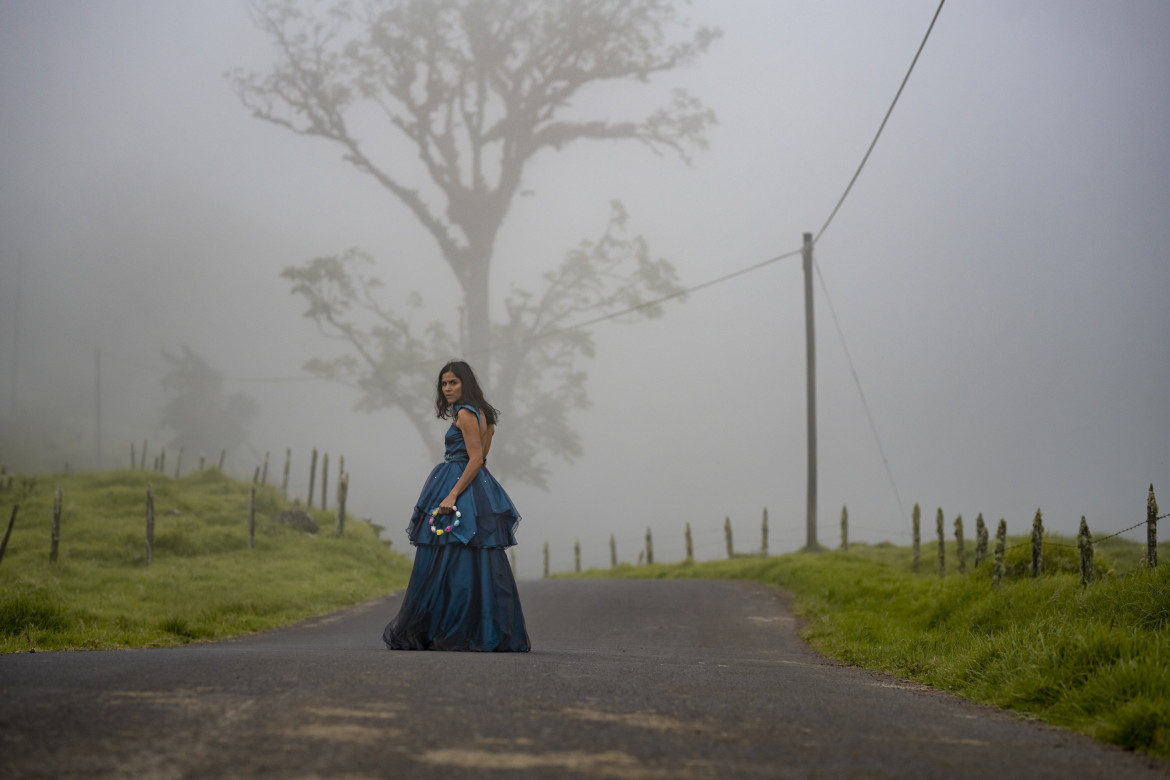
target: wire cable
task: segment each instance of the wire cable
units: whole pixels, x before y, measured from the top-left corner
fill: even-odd
[[[835,217],[853,187],[876,145],[901,95],[928,40],[944,4],[946,0],[940,0],[939,5],[909,68],[866,153],[844,192],[822,227],[813,240],[814,246],[819,240]]]
[[[908,516],[876,426],[849,349],[844,338],[843,332],[819,265],[814,259],[813,265],[815,269],[837,333],[858,392],[872,433],[878,448],[886,474],[897,500],[901,517],[905,523]]]

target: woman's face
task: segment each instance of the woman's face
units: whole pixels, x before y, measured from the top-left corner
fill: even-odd
[[[460,379],[452,372],[448,371],[443,373],[440,378],[440,387],[444,397],[448,404],[455,404],[461,399],[462,393],[462,384]]]

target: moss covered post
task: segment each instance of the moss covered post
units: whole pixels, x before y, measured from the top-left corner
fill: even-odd
[[[322,457],[321,509],[324,510],[327,508],[328,467],[329,463],[329,457],[328,452],[325,452]]]
[[[1092,578],[1093,566],[1093,541],[1085,517],[1082,516],[1077,539],[1077,544],[1080,551],[1080,568],[1082,585],[1087,585]]]
[[[761,550],[763,556],[767,557],[769,553],[769,549],[768,512],[765,506],[763,510],[762,520],[761,539],[762,537]],[[692,555],[688,554],[688,560],[693,559]],[[689,523],[688,525],[688,540],[689,538]]]
[[[265,454],[262,471],[260,479],[260,486],[266,486],[267,482],[270,452],[266,451]],[[181,457],[181,450],[180,455]]]
[[[954,522],[954,530],[956,541],[956,553],[958,569],[959,574],[965,574],[966,570],[966,560],[965,543],[962,517],[960,513]]]
[[[1032,530],[1031,543],[1031,576],[1034,578],[1038,577],[1043,568],[1042,553],[1043,529],[1042,515],[1039,508],[1034,517]]]
[[[976,533],[975,568],[978,568],[980,564],[987,554],[988,542],[988,534],[987,527],[980,512],[976,519]]]
[[[318,457],[318,450],[314,446],[311,456],[310,473],[308,497],[306,502],[309,507],[313,506],[313,501],[315,489],[317,463]]]
[[[574,571],[578,573],[581,571],[581,549],[579,540],[575,540],[574,545]]]
[[[1152,482],[1149,489],[1147,504],[1147,568],[1152,569],[1157,568],[1157,539],[1156,526],[1158,515],[1158,507]]]
[[[549,575],[550,553],[549,542],[546,541],[543,549],[543,577],[548,579]]]
[[[993,575],[993,587],[999,588],[1004,572],[1004,560],[1006,545],[1006,522],[1002,517],[998,524],[994,552]]]
[[[19,505],[13,505],[6,531],[4,535],[3,540],[0,544],[0,562],[2,562],[17,515],[19,507]]]
[[[609,542],[610,550],[611,568],[616,568],[617,564],[616,540],[614,534],[611,533]]]
[[[724,527],[727,555],[729,559],[734,557],[732,530],[729,516],[725,518]]]
[[[647,528],[645,536],[645,543],[646,561],[647,565],[652,565],[654,561],[653,554],[653,546],[651,529]]]
[[[286,448],[286,457],[284,465],[281,493],[284,498],[287,498],[288,494],[288,486],[290,473],[291,459],[291,448]]]
[[[685,539],[686,561],[690,562],[694,560],[692,531],[689,522],[687,522],[685,528]],[[765,511],[765,521],[766,519],[766,509]]]
[[[184,452],[184,448],[181,446],[177,457],[174,475],[174,479],[179,479],[181,472],[182,459]]]
[[[916,573],[920,573],[921,561],[921,547],[920,524],[921,516],[919,503],[915,503],[912,514],[912,549],[913,555],[912,570]]]
[[[848,551],[848,517],[847,506],[843,505],[840,522],[841,524],[841,544],[840,549],[844,551]]]
[[[944,515],[941,507],[937,509],[936,520],[937,542],[938,573],[940,577],[945,576],[945,546],[944,523]]]
[[[348,474],[342,474],[339,479],[337,488],[338,516],[336,535],[339,539],[343,535],[346,516],[346,508],[348,492]]]

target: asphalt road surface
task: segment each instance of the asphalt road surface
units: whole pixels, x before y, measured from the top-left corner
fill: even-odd
[[[1170,765],[880,674],[838,665],[802,645],[782,592],[750,582],[555,580],[520,583],[533,649],[529,654],[390,652],[381,644],[382,627],[397,610],[400,594],[290,628],[226,642],[155,650],[0,655],[0,777],[103,778],[620,778],[1169,778]]]

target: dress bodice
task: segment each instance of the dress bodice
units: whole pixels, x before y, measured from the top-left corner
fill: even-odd
[[[446,434],[445,439],[444,462],[467,462],[469,458],[466,447],[466,443],[461,430],[454,424],[452,424]]]
[[[445,445],[444,456],[444,462],[468,462],[469,458],[463,433],[453,421],[444,438]],[[456,415],[459,408],[466,408],[476,413],[477,419],[479,419],[479,412],[469,405],[460,405],[456,407]]]

